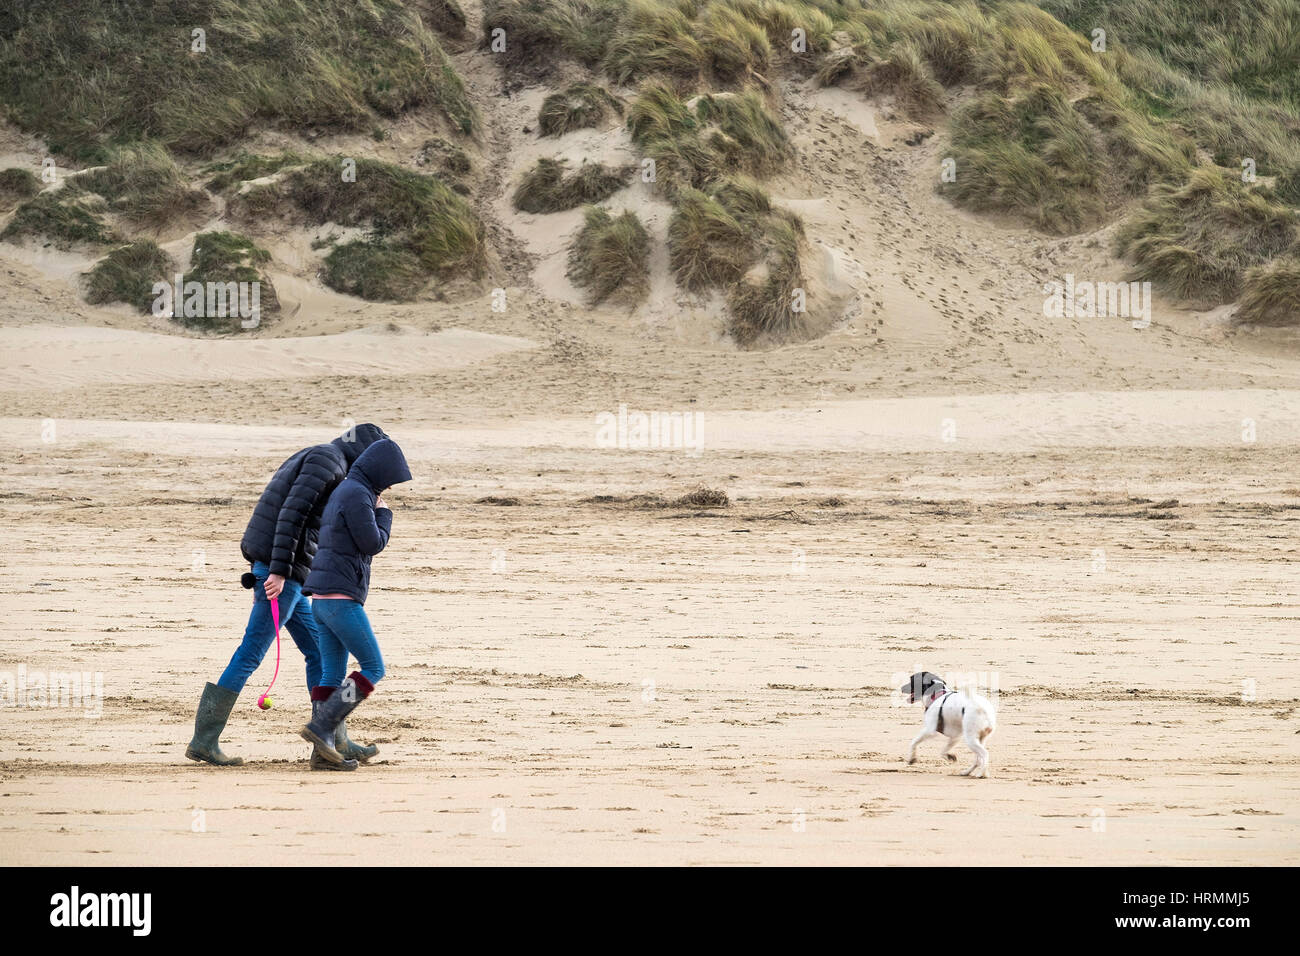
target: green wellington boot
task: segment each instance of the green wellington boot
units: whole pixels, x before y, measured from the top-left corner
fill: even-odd
[[[219,738],[224,730],[232,709],[239,695],[210,682],[205,685],[196,714],[194,735],[185,752],[187,758],[220,766],[238,766],[243,764],[242,758],[228,756],[220,749]]]

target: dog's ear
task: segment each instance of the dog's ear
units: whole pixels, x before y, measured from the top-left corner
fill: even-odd
[[[904,695],[908,695],[914,700],[924,693],[925,683],[925,678],[934,676],[927,673],[929,672],[922,672],[911,675],[909,683],[900,688],[900,693]]]

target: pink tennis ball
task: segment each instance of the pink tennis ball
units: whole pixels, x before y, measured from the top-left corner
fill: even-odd
[[[258,699],[258,706],[264,710],[271,709],[273,705],[273,699],[267,694],[263,694]]]

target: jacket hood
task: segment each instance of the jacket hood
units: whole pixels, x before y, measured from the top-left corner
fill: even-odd
[[[388,437],[380,427],[371,423],[365,423],[355,426],[346,433],[330,443],[341,449],[349,466],[372,444]]]
[[[349,477],[362,481],[368,485],[372,491],[377,492],[412,479],[407,462],[402,451],[395,441],[383,437],[369,445],[354,462],[349,472]]]

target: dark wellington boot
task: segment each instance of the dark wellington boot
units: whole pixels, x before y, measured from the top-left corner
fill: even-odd
[[[354,759],[346,759],[341,763],[333,763],[322,756],[319,745],[313,745],[313,750],[309,762],[310,770],[345,771],[352,771],[358,768],[358,761]],[[313,719],[315,719],[323,700],[319,699],[312,699],[312,705]],[[318,691],[331,690],[333,688],[318,688],[313,691],[315,695]]]
[[[196,714],[194,735],[185,752],[187,758],[220,766],[238,766],[243,764],[242,758],[227,756],[220,748],[219,738],[225,727],[232,709],[239,695],[210,682],[205,685]]]
[[[374,745],[362,744],[351,740],[347,732],[346,721],[341,721],[334,731],[334,748],[346,759],[355,759],[363,763],[367,762],[378,753],[379,748]],[[323,686],[319,686],[312,689],[311,694],[313,702],[313,718],[316,714],[316,704],[329,698],[334,693],[335,688]]]
[[[353,672],[327,700],[321,701],[312,720],[302,728],[301,734],[304,739],[316,745],[320,756],[331,763],[343,765],[345,758],[334,746],[334,730],[373,690],[373,686],[360,672]]]
[[[348,735],[346,725],[346,720],[339,723],[334,732],[336,750],[346,758],[356,760],[365,763],[378,754],[380,748],[372,744],[362,744],[351,740]]]

